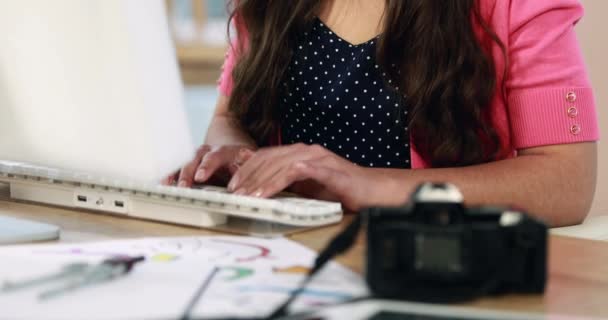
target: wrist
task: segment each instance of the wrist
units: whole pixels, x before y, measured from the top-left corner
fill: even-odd
[[[375,197],[378,201],[377,205],[388,206],[401,206],[407,202],[412,191],[413,191],[414,185],[410,176],[412,171],[408,169],[369,169],[375,172],[375,177],[373,181],[377,181],[374,185],[374,193]]]

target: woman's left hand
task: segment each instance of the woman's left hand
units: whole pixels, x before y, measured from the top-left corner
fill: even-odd
[[[275,147],[258,150],[247,162],[236,171],[228,185],[228,189],[236,194],[248,195],[259,197],[270,197],[296,183],[307,180],[313,180],[337,198],[348,210],[356,210],[370,205],[381,204],[387,190],[390,185],[390,178],[375,170],[358,166],[322,147],[317,145],[295,144],[285,146]]]

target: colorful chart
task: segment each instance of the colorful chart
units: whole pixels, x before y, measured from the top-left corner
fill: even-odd
[[[211,240],[218,243],[230,244],[234,246],[241,247],[252,248],[258,252],[250,256],[237,258],[237,262],[251,262],[260,259],[274,259],[271,255],[271,250],[264,246],[252,243],[241,242],[232,240],[221,239]]]
[[[345,300],[353,298],[353,296],[343,291],[336,291],[316,289],[305,289],[301,291],[300,295],[309,297],[340,300]],[[247,293],[266,292],[275,293],[290,294],[297,289],[292,287],[291,287],[258,285],[260,286],[240,286],[239,289]]]
[[[234,267],[226,266],[228,267],[223,267],[221,268],[222,272],[228,274],[228,276],[224,277],[223,280],[226,281],[234,281],[243,279],[254,275],[255,271],[254,269],[242,267]]]
[[[10,306],[10,313],[25,318],[44,318],[44,314],[61,314],[69,306],[77,305],[79,311],[67,319],[82,319],[93,310],[104,312],[121,309],[136,312],[150,312],[148,317],[141,313],[134,313],[132,318],[151,318],[169,307],[179,311],[206,278],[205,274],[213,268],[219,272],[200,301],[193,314],[201,318],[221,318],[229,316],[265,316],[286,299],[287,295],[298,287],[316,256],[312,250],[286,239],[266,239],[233,236],[235,237],[222,237],[151,238],[78,244],[26,246],[0,250],[0,257],[6,257],[5,261],[17,261],[13,257],[24,258],[23,266],[15,262],[3,272],[8,280],[32,277],[47,268],[50,272],[67,262],[93,262],[112,256],[146,255],[147,261],[133,271],[133,277],[128,276],[103,286],[95,286],[70,294],[69,299],[55,301],[45,304],[45,313],[35,313],[37,309],[29,307],[38,303],[33,293],[30,301],[18,300],[18,296],[0,296],[0,305]],[[345,268],[331,264],[316,277],[302,293],[301,299],[297,299],[294,308],[304,309],[319,305],[339,302],[367,294],[363,280]],[[129,308],[137,303],[147,306],[154,306],[147,309]],[[147,288],[135,295],[119,293],[136,291],[143,287]],[[123,313],[117,315],[117,319],[125,318]],[[36,267],[31,267],[31,261],[36,261]],[[103,295],[105,299],[94,299]],[[0,273],[0,282],[4,280]]]
[[[296,266],[292,266],[283,268],[273,268],[273,272],[279,274],[283,273],[284,274],[297,274],[304,275],[309,273],[311,269],[309,267],[298,265],[294,265]]]
[[[194,256],[208,257],[210,261],[218,260],[229,255],[229,252],[219,251],[215,251],[206,247],[204,239],[199,238],[170,238],[157,241],[134,240],[132,243],[118,242],[109,242],[102,244],[87,244],[68,246],[63,246],[58,248],[47,247],[33,252],[37,254],[60,255],[70,255],[86,257],[125,257],[139,255],[143,255],[147,257],[149,261],[160,262],[169,262],[174,261],[183,256],[193,257]]]

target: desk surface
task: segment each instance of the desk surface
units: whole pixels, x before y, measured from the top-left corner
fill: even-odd
[[[552,235],[550,239],[549,260],[549,281],[545,296],[511,295],[495,298],[485,298],[469,304],[468,306],[500,310],[509,310],[539,313],[608,318],[608,242],[604,242],[564,237]],[[108,240],[112,239],[165,236],[186,236],[217,235],[218,233],[206,230],[110,216],[108,215],[5,201],[6,189],[0,185],[0,214],[54,224],[62,228],[60,243]],[[344,222],[339,225],[303,232],[289,237],[317,251],[351,218],[347,217]],[[339,258],[339,262],[358,272],[363,272],[364,242],[360,239],[355,247],[345,255]]]

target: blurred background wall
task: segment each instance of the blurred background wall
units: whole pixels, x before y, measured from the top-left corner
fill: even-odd
[[[608,111],[605,109],[608,104],[608,36],[606,32],[608,29],[608,20],[605,15],[608,10],[608,1],[602,0],[581,0],[586,10],[586,14],[577,27],[577,32],[579,37],[595,92],[600,122],[601,138],[599,152],[599,168],[597,189],[594,202],[590,215],[608,215],[608,149],[605,144],[608,139]]]
[[[166,0],[172,33],[176,44],[176,49],[184,82],[186,86],[185,95],[191,130],[194,141],[202,144],[218,95],[216,84],[227,47],[227,0]]]

